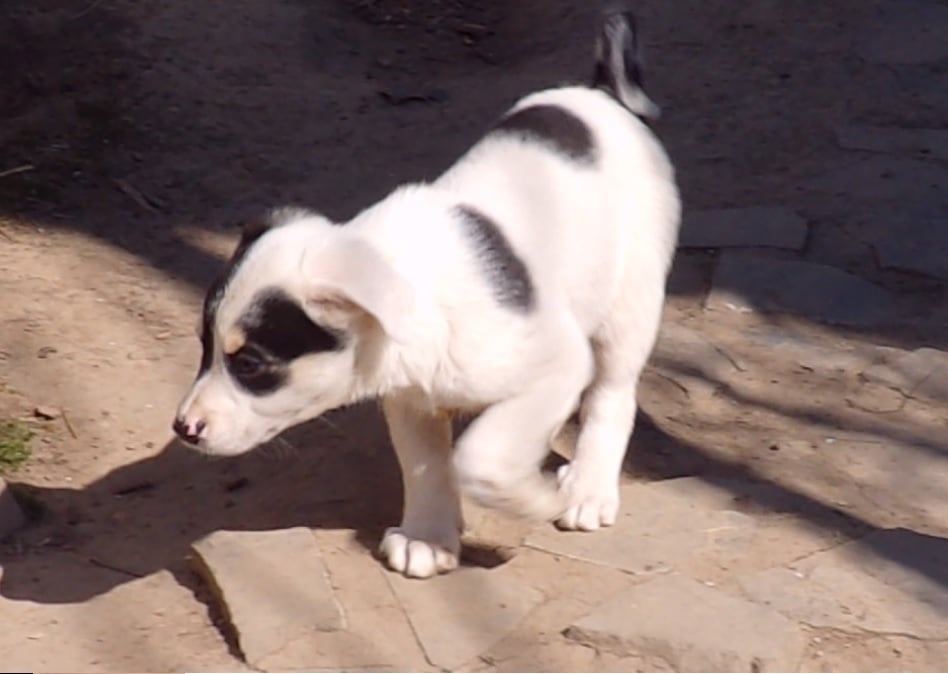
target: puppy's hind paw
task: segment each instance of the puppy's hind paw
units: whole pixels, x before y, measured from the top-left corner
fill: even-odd
[[[411,578],[428,578],[458,568],[459,544],[453,550],[437,543],[411,538],[400,527],[393,527],[386,530],[378,551],[391,569]]]
[[[567,530],[594,531],[600,528],[613,525],[617,519],[620,502],[617,484],[612,481],[591,478],[572,463],[559,467],[558,474],[560,488],[567,493],[570,505],[556,523],[559,528]]]

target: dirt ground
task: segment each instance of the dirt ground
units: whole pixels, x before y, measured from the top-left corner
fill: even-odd
[[[171,441],[171,414],[196,369],[199,345],[193,331],[203,290],[234,244],[234,225],[245,215],[276,204],[301,203],[343,219],[403,181],[436,175],[522,92],[587,75],[596,4],[563,0],[247,0],[147,3],[124,0],[5,0],[0,13],[0,340],[0,418],[29,418],[37,405],[61,411],[52,420],[37,421],[32,459],[6,478],[33,504],[38,520],[0,547],[0,668],[52,671],[243,670],[223,623],[188,561],[190,543],[217,529],[263,530],[305,525],[323,533],[341,599],[358,629],[402,630],[377,607],[395,605],[368,551],[400,512],[399,474],[378,413],[372,404],[345,410],[287,433],[284,441],[236,459],[208,461]],[[831,358],[806,363],[747,336],[779,331],[826,345],[835,354],[881,344],[906,349],[948,346],[948,305],[944,284],[928,277],[883,270],[854,224],[879,205],[849,203],[802,189],[807,178],[853,161],[833,139],[836,125],[852,123],[938,128],[948,119],[946,99],[928,97],[930,82],[947,74],[941,67],[902,68],[868,64],[854,48],[877,15],[874,0],[837,0],[823,3],[770,0],[638,0],[651,92],[665,110],[657,129],[677,165],[687,209],[773,204],[794,208],[810,222],[805,259],[846,269],[899,293],[904,319],[890,329],[845,331],[782,316],[703,311],[714,252],[681,252],[672,281],[666,320],[698,330],[740,361],[741,377],[705,396],[694,395],[657,365],[642,382],[643,412],[627,463],[629,479],[650,480],[686,475],[738,477],[766,482],[789,500],[810,541],[834,542],[893,525],[945,537],[945,401],[913,397],[867,382]],[[500,644],[484,669],[618,669],[652,666],[566,641],[553,629],[619,588],[623,574],[603,571],[588,579],[580,565],[523,549],[507,564],[557,597]],[[947,645],[902,636],[825,634],[801,666],[821,670],[934,670],[948,667]],[[523,525],[485,517],[478,535],[497,549],[515,548]],[[332,643],[327,636],[324,667],[364,667],[360,642]],[[767,550],[734,562],[731,568],[760,569],[801,543],[776,536]],[[431,669],[412,640],[375,665]]]

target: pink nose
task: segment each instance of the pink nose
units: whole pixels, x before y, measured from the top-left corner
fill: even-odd
[[[188,443],[195,444],[199,442],[201,433],[205,429],[206,425],[203,420],[198,420],[192,424],[181,417],[177,417],[173,422],[172,429],[179,438]]]

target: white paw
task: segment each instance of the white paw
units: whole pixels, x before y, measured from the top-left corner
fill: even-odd
[[[455,569],[458,565],[460,546],[459,542],[449,546],[410,537],[399,527],[390,527],[384,534],[379,550],[390,568],[408,577],[419,578],[426,578]]]
[[[620,503],[618,481],[612,477],[607,478],[596,474],[571,463],[561,466],[557,473],[561,490],[567,494],[569,506],[565,512],[556,522],[559,527],[569,530],[593,531],[603,527],[613,525],[617,518]]]

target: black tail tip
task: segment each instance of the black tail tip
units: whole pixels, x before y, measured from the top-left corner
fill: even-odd
[[[627,2],[613,2],[605,8],[596,49],[596,62],[591,86],[604,90],[636,114],[644,118],[653,118],[658,116],[658,109],[645,93],[643,71],[641,63],[638,35],[638,21]]]

